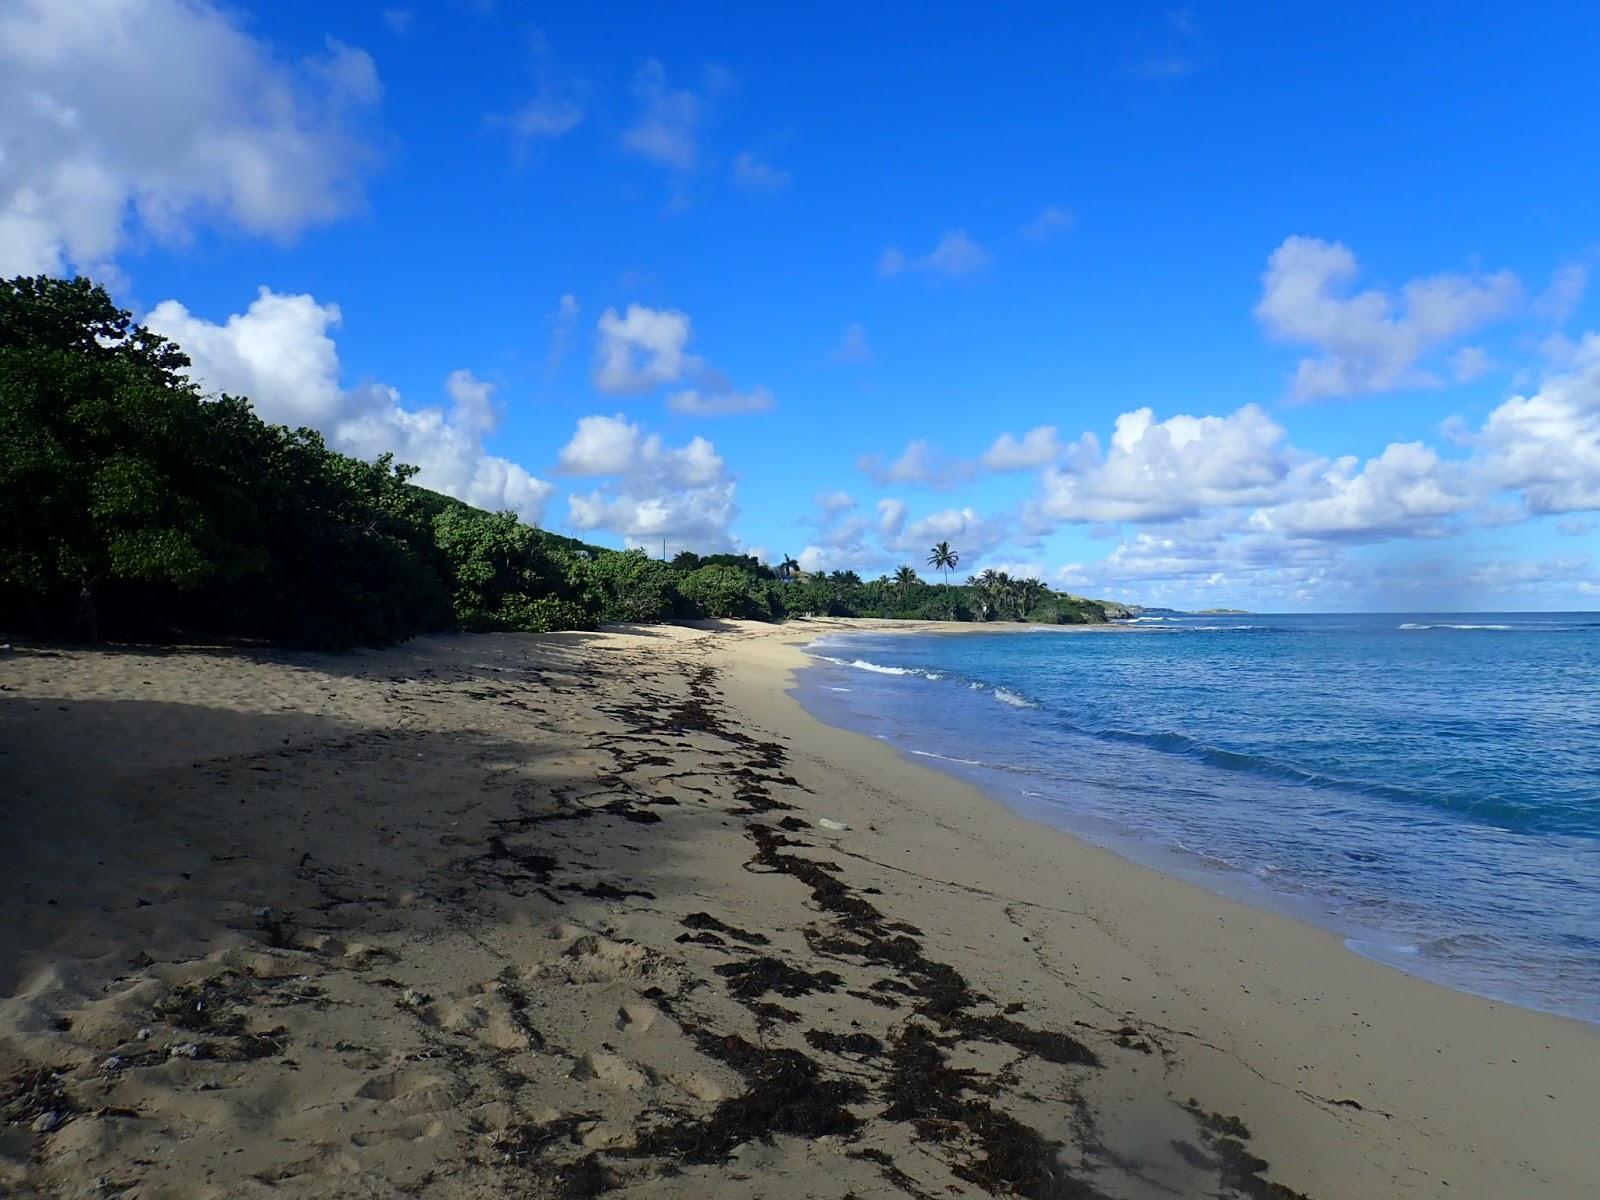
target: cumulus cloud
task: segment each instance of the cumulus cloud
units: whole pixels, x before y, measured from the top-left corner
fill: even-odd
[[[797,559],[803,570],[809,573],[836,570],[864,570],[883,565],[887,561],[881,551],[869,545],[868,535],[872,528],[871,520],[859,512],[856,498],[843,491],[819,493],[814,499],[816,514],[804,521],[815,529],[815,539],[803,548]]]
[[[1041,468],[1056,460],[1063,451],[1056,428],[1052,426],[1040,426],[1029,431],[1019,439],[1008,433],[1002,433],[980,459],[981,466],[993,471],[1015,471]]]
[[[946,488],[971,478],[974,472],[971,463],[944,454],[925,440],[913,439],[898,457],[886,462],[880,455],[863,455],[857,459],[857,468],[880,484],[897,483],[917,483],[939,488]]]
[[[733,548],[729,527],[736,516],[735,485],[711,442],[697,436],[680,448],[668,447],[657,433],[645,433],[641,427],[619,415],[581,417],[573,437],[559,454],[559,471],[571,475],[609,478],[592,492],[569,496],[569,522],[579,530],[608,530],[622,536],[628,546],[656,546],[665,538],[670,552],[687,547],[706,552]]]
[[[121,248],[135,236],[181,244],[199,225],[216,224],[283,240],[360,207],[363,175],[375,160],[359,129],[383,91],[373,62],[365,51],[329,38],[322,53],[298,63],[289,63],[244,29],[232,13],[202,0],[15,0],[0,12],[0,274],[105,271]]]
[[[853,496],[841,490],[819,493],[815,498],[816,506],[826,514],[836,514],[840,512],[856,508],[857,502]]]
[[[961,555],[963,566],[973,565],[981,555],[1001,545],[1007,539],[1007,527],[1002,520],[982,517],[973,507],[947,508],[913,519],[908,505],[897,499],[888,498],[879,501],[877,530],[883,546],[891,552],[916,555],[920,565],[931,545],[948,540]]]
[[[1165,521],[1219,507],[1237,507],[1275,498],[1296,459],[1285,441],[1285,431],[1256,405],[1247,405],[1227,417],[1178,415],[1159,422],[1149,407],[1118,416],[1109,448],[1103,452],[1094,433],[1086,433],[1066,451],[1065,464],[1045,469],[1039,511],[1052,520],[1074,522]]]
[[[1589,333],[1575,346],[1570,367],[1548,376],[1535,394],[1513,396],[1493,410],[1476,439],[1475,468],[1489,486],[1518,493],[1529,512],[1536,514],[1561,513],[1600,509],[1600,334]]]
[[[418,483],[487,509],[512,509],[529,522],[538,522],[554,488],[516,464],[488,453],[482,439],[497,424],[492,385],[461,369],[451,374],[445,384],[454,406],[449,413],[439,407],[409,408],[395,389],[376,383],[348,389],[341,384],[338,350],[330,332],[342,320],[339,308],[304,294],[278,294],[263,286],[250,308],[218,325],[193,314],[176,300],[166,300],[151,311],[145,322],[154,331],[180,344],[193,362],[188,374],[204,389],[249,397],[264,421],[319,429],[334,449],[368,460],[386,452],[419,468]]]
[[[452,420],[463,428],[485,433],[493,431],[499,424],[500,415],[493,400],[496,387],[493,383],[476,378],[471,371],[463,368],[454,371],[446,378],[446,390],[454,402]]]
[[[724,415],[768,411],[776,405],[772,393],[763,386],[741,391],[700,357],[686,350],[694,334],[689,316],[681,311],[655,309],[631,303],[623,316],[608,307],[598,322],[599,340],[592,379],[598,390],[614,394],[637,394],[680,382],[692,384],[669,394],[667,402],[672,411],[695,415]]]
[[[788,172],[760,160],[748,151],[737,154],[732,167],[732,177],[735,184],[748,191],[761,192],[779,191],[788,186],[791,177]]]
[[[1440,379],[1422,364],[1427,354],[1510,311],[1521,293],[1517,278],[1508,271],[1486,274],[1444,274],[1412,280],[1401,287],[1398,296],[1376,289],[1350,294],[1349,286],[1359,274],[1356,257],[1345,245],[1306,237],[1289,237],[1273,252],[1263,277],[1263,293],[1255,313],[1269,336],[1280,341],[1313,346],[1319,354],[1299,360],[1292,383],[1292,395],[1303,400],[1439,385]]]
[[[945,232],[931,252],[918,257],[908,257],[899,247],[889,247],[879,259],[879,273],[887,279],[906,273],[922,273],[949,278],[970,276],[984,270],[992,261],[992,255],[963,230],[955,229]]]
[[[1389,444],[1381,454],[1362,465],[1355,456],[1342,457],[1316,471],[1305,472],[1304,494],[1253,513],[1250,523],[1262,531],[1301,537],[1369,541],[1412,536],[1440,536],[1448,530],[1443,521],[1466,510],[1474,499],[1459,466],[1443,463],[1433,450],[1416,442]]]
[[[690,173],[696,168],[699,154],[698,138],[703,102],[692,90],[670,87],[665,69],[657,60],[649,60],[636,74],[632,89],[640,107],[636,120],[624,133],[622,140],[624,148],[637,155],[679,173]]]
[[[686,347],[692,336],[691,320],[687,314],[677,310],[662,310],[631,303],[623,316],[613,308],[607,308],[598,321],[599,339],[593,382],[599,390],[614,394],[641,393],[674,382],[699,369],[702,361],[686,352]]]

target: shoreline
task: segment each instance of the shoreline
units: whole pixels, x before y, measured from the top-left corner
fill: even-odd
[[[808,703],[806,685],[798,679],[794,693],[797,703],[823,724],[847,733],[882,741],[909,766],[923,766],[981,792],[990,802],[1021,819],[1113,855],[1136,866],[1180,879],[1220,898],[1283,917],[1339,939],[1346,952],[1404,975],[1468,996],[1600,1029],[1600,1016],[1592,1019],[1524,999],[1476,989],[1398,961],[1407,944],[1397,934],[1376,926],[1363,926],[1349,917],[1326,910],[1319,898],[1278,891],[1231,864],[1213,865],[1205,857],[1171,845],[1150,843],[1111,829],[1096,832],[1094,819],[1072,812],[1079,825],[1032,814],[1008,796],[1000,781],[989,777],[996,764],[972,763],[920,749],[908,749],[898,740],[882,740],[842,719],[849,706],[831,706],[813,689]],[[794,644],[813,659],[796,670],[821,670],[809,648],[830,639],[886,634],[942,636],[968,632],[944,622],[929,622],[918,628],[867,627],[847,630]],[[1027,624],[996,628],[982,626],[972,632],[1007,634],[1029,632]],[[1126,632],[1174,632],[1170,629],[1121,625]],[[840,658],[824,657],[822,661],[839,666],[851,666]],[[1081,633],[1106,628],[1102,626],[1067,627]],[[823,712],[836,707],[841,719],[832,720]]]
[[[1583,1196],[1600,1170],[1587,1130],[1600,1094],[1600,1039],[1592,1027],[1458,993],[1349,953],[1331,933],[1227,899],[1020,817],[976,788],[811,716],[790,693],[803,642],[861,625],[839,620],[447,638],[355,655],[23,648],[3,661],[4,768],[31,803],[0,808],[0,1186],[20,1196],[75,1194],[105,1178],[126,1197],[559,1194],[641,1196],[1040,1194],[1122,1197],[1215,1194],[1274,1197]]]

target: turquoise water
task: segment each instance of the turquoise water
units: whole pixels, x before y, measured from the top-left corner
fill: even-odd
[[[1021,813],[1224,891],[1335,928],[1356,951],[1464,990],[1600,1022],[1600,614],[1384,614],[1146,619],[1130,630],[977,633],[957,636],[852,634],[813,645],[815,667],[802,673],[801,698],[822,719],[882,738],[907,753],[977,782]]]

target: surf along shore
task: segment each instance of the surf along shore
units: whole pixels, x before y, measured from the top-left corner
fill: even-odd
[[[817,723],[788,695],[803,643],[862,623],[809,621],[421,640],[393,650],[339,656],[214,650],[15,648],[0,658],[0,1188],[6,1196],[847,1197],[937,1196],[1350,1198],[1592,1196],[1599,1175],[1600,1029],[1452,992],[1356,957],[1328,933],[1232,902],[1021,819],[960,781],[903,760],[883,744]]]

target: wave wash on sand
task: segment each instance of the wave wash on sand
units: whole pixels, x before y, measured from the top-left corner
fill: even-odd
[[[1013,817],[974,790],[809,719],[786,694],[805,643],[838,623],[446,638],[355,656],[20,648],[2,660],[6,796],[0,810],[0,1191],[9,1196],[874,1196],[1189,1197],[1581,1196],[1596,1174],[1587,1128],[1600,1088],[1596,1030],[1451,993],[1351,956],[1321,932],[1231,903]]]

